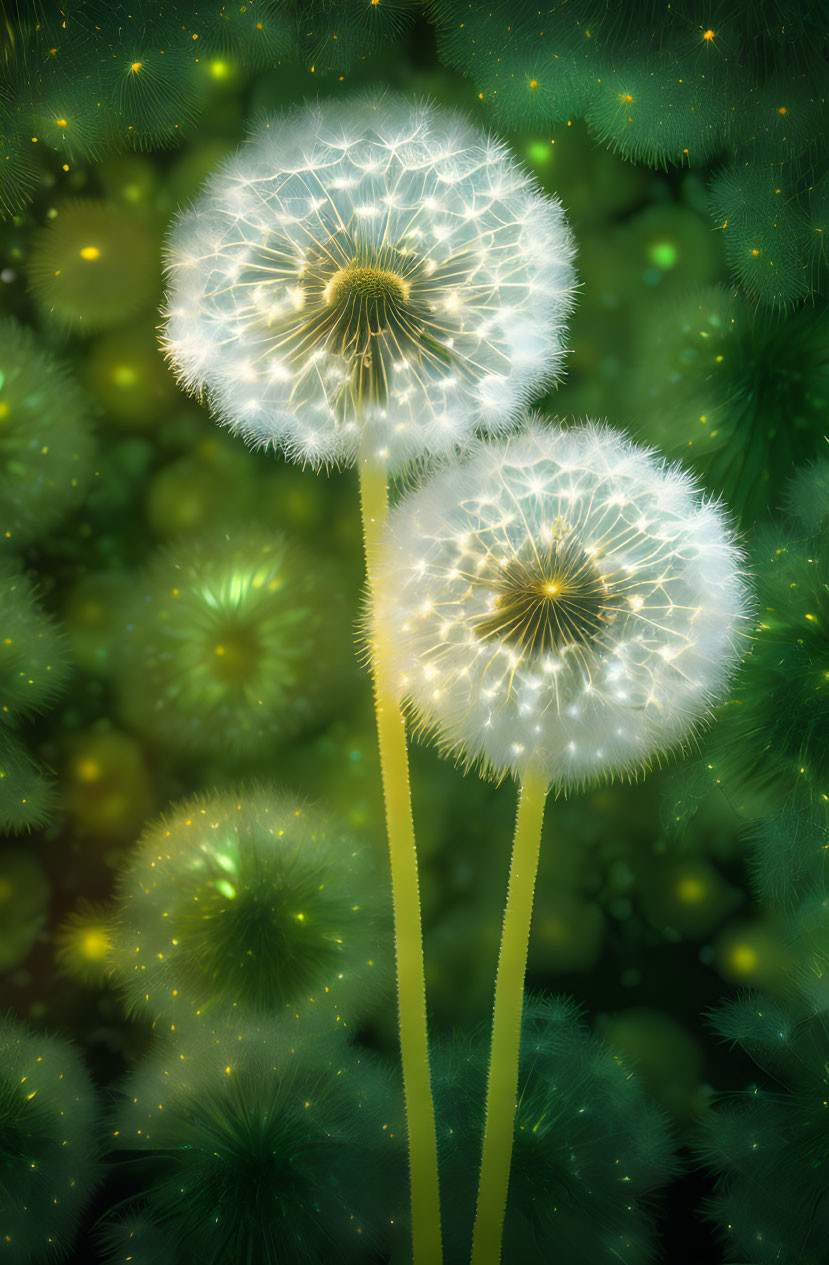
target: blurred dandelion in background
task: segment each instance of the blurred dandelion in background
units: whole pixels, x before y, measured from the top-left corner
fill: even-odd
[[[368,850],[346,836],[323,814],[291,796],[264,787],[189,800],[147,829],[119,875],[109,963],[131,1007],[181,1023],[203,1015],[216,1024],[244,1014],[280,1014],[283,1022],[334,1029],[366,1013],[382,991],[384,968],[382,901],[383,886]]]
[[[77,1051],[63,1040],[33,1032],[11,1018],[0,1019],[0,1214],[0,1238],[6,1259],[16,1265],[63,1257],[70,1247],[77,1224],[95,1188],[99,1172],[100,1137],[98,1131],[99,1108],[91,1079]]]
[[[132,1156],[139,1189],[144,1188],[148,1221],[176,1245],[175,1259],[187,1265],[200,1261],[303,1261],[362,1262],[389,1242],[391,1227],[389,1193],[398,1182],[404,1155],[393,1126],[398,1102],[383,1072],[335,1040],[315,1045],[305,1044],[273,1021],[256,1026],[241,1024],[195,1045],[174,1033],[129,1081],[117,1109],[109,1145],[123,1159]]]
[[[127,652],[132,671],[125,676],[121,701],[124,717],[141,732],[154,734],[163,745],[188,753],[223,753],[226,758],[250,755],[268,741],[283,740],[314,725],[339,689],[339,666],[348,655],[348,634],[343,628],[343,602],[336,575],[326,563],[286,536],[254,527],[210,532],[163,550],[143,575],[131,606]]]
[[[33,332],[8,316],[0,318],[0,536],[5,544],[17,549],[43,536],[82,501],[92,477],[93,449],[91,422],[94,405],[70,373],[43,349]]]

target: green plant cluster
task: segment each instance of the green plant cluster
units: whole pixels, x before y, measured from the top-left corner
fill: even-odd
[[[396,0],[381,4],[366,0],[249,0],[242,4],[213,0],[171,0],[160,5],[142,0],[75,0],[67,5],[53,0],[5,0],[0,9],[0,59],[4,73],[0,93],[0,152],[4,165],[0,181],[0,213],[15,214],[32,198],[47,153],[46,167],[65,166],[125,150],[149,150],[177,145],[192,129],[204,105],[205,84],[242,72],[249,74],[298,62],[312,71],[344,72],[407,26],[415,13],[413,0]]]
[[[86,0],[66,6],[40,0],[24,6],[5,0],[1,36],[5,78],[0,100],[0,211],[18,214],[38,185],[44,165],[53,170],[122,150],[148,150],[180,144],[206,106],[212,81],[296,68],[335,80],[403,36],[417,16],[433,25],[440,59],[469,78],[475,97],[501,126],[544,131],[584,118],[595,139],[637,164],[711,167],[709,214],[722,235],[730,270],[752,300],[771,307],[785,307],[823,288],[829,223],[829,174],[825,144],[827,70],[821,4],[767,1],[732,9],[713,0],[685,0],[671,6],[649,0],[571,0],[565,5],[541,6],[521,0],[312,0],[249,0],[243,5],[175,0],[162,5]]]
[[[760,981],[774,990],[747,992],[715,1009],[710,1016],[714,1030],[753,1060],[760,1072],[755,1083],[718,1101],[697,1144],[700,1158],[717,1176],[717,1188],[706,1209],[730,1251],[755,1265],[784,1258],[796,1265],[818,1265],[825,1253],[826,1166],[829,1159],[829,1135],[826,1128],[827,1006],[829,871],[829,771],[826,767],[829,666],[826,500],[821,491],[823,465],[819,461],[797,473],[788,487],[788,519],[757,533],[754,563],[757,588],[757,608],[751,648],[737,676],[732,697],[703,752],[704,766],[728,793],[754,801],[745,838],[754,893],[779,925],[781,954],[776,978]]]
[[[549,1259],[549,1245],[555,1243],[565,1259],[643,1262],[652,1259],[654,1248],[653,1226],[648,1211],[649,1202],[676,1170],[675,1143],[663,1114],[647,1095],[629,1063],[586,1032],[577,1006],[570,999],[547,997],[526,1000],[522,1027],[521,1062],[510,1197],[504,1239],[504,1259],[539,1265]],[[441,1044],[434,1051],[434,1069],[444,1194],[448,1207],[467,1210],[466,1225],[471,1225],[475,1208],[468,1173],[475,1170],[485,1092],[488,1034],[481,1032]],[[447,1259],[459,1263],[468,1259],[469,1245],[460,1215],[452,1215],[447,1226]],[[603,1123],[599,1131],[594,1124],[597,1115]]]
[[[667,4],[646,0],[579,0],[554,7],[504,0],[489,3],[432,0],[442,58],[472,79],[481,101],[491,104],[501,125],[549,129],[584,117],[592,136],[631,161],[655,167],[713,165],[709,213],[723,237],[730,270],[751,299],[771,307],[787,306],[823,288],[829,187],[825,134],[827,69],[821,4],[762,0],[754,5],[728,6],[707,0]]]

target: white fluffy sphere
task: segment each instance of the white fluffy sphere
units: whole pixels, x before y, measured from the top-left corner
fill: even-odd
[[[564,787],[645,769],[667,749],[685,740],[706,717],[734,666],[747,599],[741,555],[721,509],[703,499],[690,475],[604,426],[589,423],[565,429],[531,419],[527,431],[503,441],[478,443],[468,459],[445,468],[392,511],[379,560],[378,639],[396,681],[426,727],[435,729],[444,745],[470,761],[479,760],[496,773],[521,777],[532,763],[552,786]]]
[[[191,208],[181,215],[169,239],[165,347],[183,385],[206,395],[219,420],[257,445],[279,446],[292,459],[318,465],[355,462],[363,438],[368,451],[396,469],[413,457],[447,451],[477,426],[496,432],[561,369],[564,325],[573,298],[573,241],[558,202],[543,193],[502,144],[438,107],[385,95],[369,99],[308,106],[264,124],[214,176]]]

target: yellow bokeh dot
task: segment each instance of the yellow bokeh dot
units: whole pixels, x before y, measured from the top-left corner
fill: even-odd
[[[85,758],[78,761],[75,769],[77,777],[80,781],[89,782],[96,781],[101,777],[102,771],[100,763],[92,758]]]
[[[123,388],[127,388],[135,385],[138,381],[138,374],[134,367],[130,365],[116,365],[112,372],[112,379],[116,386]]]
[[[738,972],[747,974],[756,970],[759,964],[759,957],[756,951],[750,944],[736,944],[729,954],[731,967]]]
[[[689,904],[699,903],[704,897],[706,893],[706,886],[700,879],[692,875],[688,875],[679,880],[676,887],[676,893],[678,898],[682,901]]]

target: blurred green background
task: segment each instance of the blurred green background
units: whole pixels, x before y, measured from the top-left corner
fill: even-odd
[[[0,841],[0,1010],[73,1040],[105,1091],[142,1059],[150,1043],[149,1023],[127,1016],[107,973],[113,882],[145,824],[187,794],[270,780],[321,803],[384,860],[382,805],[369,679],[357,656],[363,577],[356,481],[352,470],[317,476],[223,433],[198,402],[180,392],[157,347],[162,245],[169,222],[258,117],[316,96],[341,97],[377,85],[439,102],[502,134],[545,189],[561,199],[576,236],[580,287],[565,381],[537,405],[547,416],[600,418],[696,468],[708,492],[726,499],[755,562],[825,523],[827,485],[814,476],[792,503],[792,477],[804,464],[825,459],[829,348],[819,260],[809,256],[805,289],[760,294],[745,285],[710,195],[740,145],[712,144],[700,161],[637,162],[582,114],[548,119],[522,101],[493,113],[491,86],[450,66],[444,49],[468,6],[443,4],[427,13],[402,4],[373,52],[355,9],[338,19],[352,32],[347,56],[314,61],[300,49],[270,65],[245,63],[244,44],[213,44],[180,81],[161,77],[147,107],[180,136],[147,133],[137,147],[90,137],[20,147],[22,84],[33,84],[27,13],[5,6],[6,87],[0,90],[0,133],[23,192],[7,183],[0,237],[0,515],[4,516],[3,609],[28,647],[28,685],[0,736],[0,809],[7,828]],[[759,756],[745,777],[745,733],[726,718],[719,747],[706,740],[635,785],[612,785],[556,799],[546,817],[527,988],[576,998],[597,1035],[636,1063],[648,1091],[672,1118],[687,1166],[667,1191],[657,1217],[663,1259],[727,1260],[699,1209],[712,1186],[686,1148],[693,1126],[722,1091],[741,1090],[758,1077],[754,1063],[713,1034],[704,1012],[742,987],[787,1000],[814,946],[793,936],[789,909],[752,885],[755,825],[793,807],[822,823],[823,769],[810,765],[808,796],[791,799],[802,744],[796,734],[772,774]],[[152,639],[152,614],[136,612],[136,597],[223,535],[285,536],[307,573],[327,641],[321,691],[285,738],[276,727],[237,749],[188,743],[169,716],[142,709],[141,648]],[[435,1035],[469,1030],[489,1020],[516,791],[463,775],[428,746],[412,745],[412,782],[421,867],[429,1004]],[[394,1014],[386,996],[365,1021],[361,1041],[391,1056],[395,1048]],[[79,1261],[96,1259],[90,1227],[119,1192],[118,1177],[97,1196],[76,1250]],[[810,742],[826,734],[826,687],[815,695]],[[78,258],[97,249],[107,257],[91,288]],[[829,657],[822,623],[809,659],[829,678]],[[795,253],[807,232],[804,207],[793,202]],[[785,92],[792,62],[782,53],[773,83]],[[73,103],[78,121],[90,110],[76,74]],[[25,414],[28,440],[17,452],[11,426]],[[812,528],[791,518],[813,498]],[[798,64],[795,97],[814,71]],[[813,155],[814,188],[823,176],[822,155]],[[749,680],[743,692],[774,687]]]

